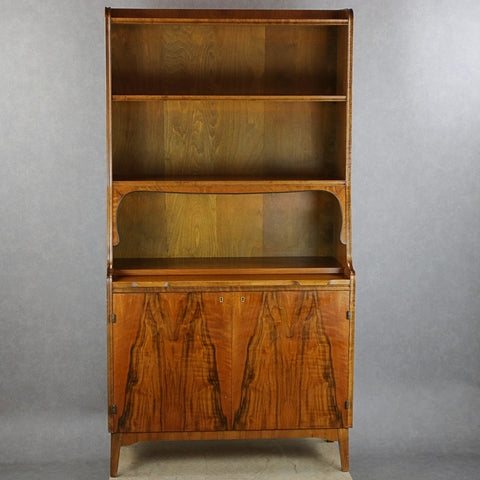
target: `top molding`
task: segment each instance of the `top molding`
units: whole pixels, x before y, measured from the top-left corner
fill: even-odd
[[[334,10],[244,10],[210,9],[197,10],[187,9],[116,9],[106,8],[106,16],[111,18],[111,23],[250,23],[297,24],[332,25],[346,25],[354,18],[352,9]]]

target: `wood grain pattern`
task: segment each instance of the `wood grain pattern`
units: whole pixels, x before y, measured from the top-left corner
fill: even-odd
[[[112,68],[115,80],[113,87],[113,94],[194,94],[222,93],[229,94],[243,92],[260,93],[264,67],[264,38],[265,32],[263,26],[245,25],[234,26],[186,25],[164,24],[166,25],[112,25],[113,59]]]
[[[265,67],[265,82],[268,86],[268,90],[278,92],[289,92],[299,94],[312,94],[320,92],[326,94],[343,93],[336,91],[336,62],[337,38],[341,28],[306,26],[297,26],[293,28],[282,26],[270,26],[265,27],[266,32]]]
[[[111,435],[111,472],[116,475],[120,446],[139,441],[157,439],[270,438],[316,436],[339,442],[342,470],[348,471],[348,428],[352,426],[355,275],[352,265],[350,208],[353,23],[353,11],[168,10],[106,9],[108,214],[107,309],[108,320],[109,428]],[[319,256],[333,257],[341,271],[334,273]],[[273,265],[282,256],[286,263]]]
[[[337,86],[344,86],[336,78],[345,72],[337,69],[337,49],[345,37],[346,27],[299,25],[294,28],[283,25],[231,25],[171,24],[165,23],[161,25],[136,25],[112,24],[112,49],[113,95],[141,94],[146,95],[164,94],[181,95],[194,94],[201,95],[210,94],[223,95],[246,94],[273,95],[277,94],[306,95],[321,94],[325,95],[344,94],[344,91],[337,91]]]
[[[123,443],[122,440],[122,433],[111,433],[110,460],[110,477],[116,477],[118,472],[118,465],[119,461],[120,449]]]
[[[349,471],[349,435],[348,428],[342,428],[338,430],[338,438],[339,448],[341,460],[341,470],[345,472]]]
[[[131,179],[138,178],[163,177],[165,173],[164,146],[164,104],[160,102],[133,102],[129,103],[116,102],[112,104],[113,129],[112,136],[113,160],[113,179],[126,178]]]
[[[202,274],[192,275],[134,275],[114,277],[113,289],[114,293],[168,292],[182,291],[246,291],[246,289],[255,290],[261,289],[265,291],[286,290],[310,290],[314,288],[325,290],[350,290],[351,281],[348,275],[342,274],[261,274],[240,273],[230,274],[206,275],[203,271]]]
[[[113,207],[112,196],[112,168],[113,164],[112,147],[112,87],[111,64],[111,9],[106,8],[105,13],[105,31],[106,37],[105,41],[106,49],[106,121],[106,151],[107,193],[107,274],[111,269],[113,258],[113,247],[114,243],[113,222],[113,214],[117,209]]]
[[[248,274],[252,275],[271,274],[295,274],[299,275],[307,273],[314,274],[343,274],[343,266],[333,257],[234,257],[167,258],[116,258],[114,265],[113,275],[203,275],[217,275]]]
[[[226,100],[235,101],[265,101],[288,102],[346,102],[346,95],[296,95],[280,94],[276,95],[252,94],[245,95],[239,94],[223,95],[209,94],[198,95],[194,94],[175,94],[137,95],[119,94],[117,95],[112,95],[111,102],[143,102],[173,101],[186,101],[190,102],[203,101],[222,101]]]
[[[145,441],[154,441],[158,440],[162,441],[183,440],[221,440],[244,439],[294,438],[307,438],[311,437],[318,438],[322,438],[331,441],[337,441],[339,429],[333,428],[328,429],[310,429],[268,430],[261,430],[241,431],[233,430],[205,432],[168,432],[122,433],[122,445],[131,445],[138,442]]]
[[[266,10],[258,9],[254,10],[244,9],[239,10],[231,9],[128,9],[112,9],[111,14],[113,23],[156,23],[154,22],[165,23],[171,22],[176,23],[184,22],[189,23],[228,23],[232,24],[239,23],[253,23],[257,22],[263,24],[273,23],[302,24],[326,24],[343,25],[348,23],[351,10]]]
[[[340,241],[344,241],[345,219],[335,197],[322,191],[311,191],[241,196],[233,195],[154,193],[135,193],[125,196],[118,208],[118,234],[121,241],[114,249],[114,258],[163,258],[253,256],[284,256],[288,257],[303,256],[337,256]],[[123,193],[134,186],[114,188],[113,203],[118,205]],[[327,187],[340,196],[339,202],[343,202],[342,187]],[[138,187],[157,189],[157,184]]]
[[[116,238],[119,239],[117,231],[128,233],[122,235],[122,241],[117,243],[114,247],[114,264],[117,258],[127,257],[132,255],[138,258],[159,257],[163,256],[168,249],[168,244],[167,223],[159,220],[166,217],[166,199],[164,195],[150,195],[142,192],[140,193],[132,194],[125,198],[120,209],[116,213],[115,218],[118,219],[114,222]],[[114,203],[117,199],[116,194],[114,196]]]
[[[345,104],[340,102],[277,101],[221,100],[190,101],[183,100],[113,102],[113,172],[115,180],[159,180],[163,178],[194,179],[202,180],[220,178],[227,181],[237,179],[331,180],[344,180],[345,170],[343,163],[345,129],[338,126],[339,116],[345,115]]]
[[[165,101],[165,127],[164,136],[165,148],[166,176],[193,177],[200,177],[222,176],[230,179],[240,175],[251,177],[263,175],[263,163],[264,109],[264,102],[234,101],[210,101]]]
[[[342,427],[344,422],[342,402],[346,399],[348,378],[346,374],[348,361],[346,350],[348,343],[348,322],[339,320],[338,311],[348,306],[348,295],[340,293],[296,292],[271,292],[267,293],[244,293],[245,302],[234,302],[232,395],[234,408],[234,429],[243,430],[284,429]]]
[[[288,102],[270,102],[265,104],[265,132],[263,161],[265,174],[270,178],[293,178],[343,180],[341,163],[337,157],[339,128],[333,120],[337,117],[337,111],[342,108],[342,103]]]
[[[231,373],[230,362],[231,334],[228,321],[224,321],[225,313],[228,319],[231,312],[228,302],[219,303],[219,295],[193,293],[189,294],[162,294],[128,295],[116,294],[114,298],[114,310],[117,317],[114,333],[114,395],[118,413],[117,432],[179,431],[206,431],[227,429],[231,415]]]

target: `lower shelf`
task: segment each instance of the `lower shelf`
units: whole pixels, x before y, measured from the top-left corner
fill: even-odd
[[[139,275],[189,275],[250,274],[344,274],[344,267],[334,257],[239,257],[237,258],[118,258],[114,260],[113,274],[118,276]]]

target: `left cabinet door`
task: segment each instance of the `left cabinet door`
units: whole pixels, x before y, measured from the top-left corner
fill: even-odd
[[[213,431],[230,429],[232,424],[231,380],[231,295],[218,293],[196,293],[119,293],[113,295],[113,309],[116,319],[113,329],[113,354],[114,400],[117,410],[114,421],[114,431],[121,432]]]

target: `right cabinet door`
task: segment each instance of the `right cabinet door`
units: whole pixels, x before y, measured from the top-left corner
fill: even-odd
[[[349,322],[346,318],[349,304],[349,291],[286,291],[282,292],[235,293],[233,298],[232,351],[232,390],[233,428],[239,430],[341,428],[347,425],[347,415],[345,403],[348,397],[348,372]]]

